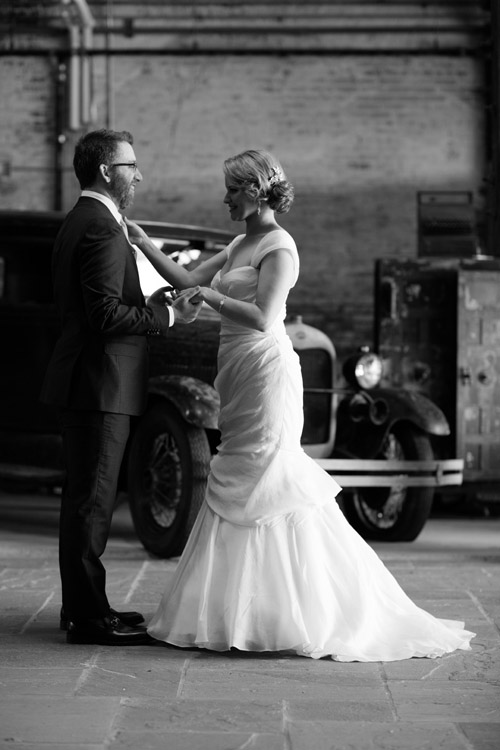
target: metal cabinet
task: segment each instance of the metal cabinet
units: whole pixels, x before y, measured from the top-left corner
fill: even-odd
[[[478,482],[499,488],[500,476],[500,261],[495,259],[430,259],[400,260],[391,258],[377,260],[375,275],[375,345],[385,363],[384,384],[416,390],[428,396],[442,408],[450,424],[451,432],[449,439],[437,446],[443,457],[458,456],[464,459],[464,482]]]

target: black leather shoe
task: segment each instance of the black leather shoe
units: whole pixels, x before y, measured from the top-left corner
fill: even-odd
[[[144,618],[142,614],[134,611],[124,612],[118,612],[111,608],[110,613],[111,616],[117,617],[125,624],[132,627],[140,624],[144,622]],[[65,615],[63,608],[61,608],[60,615],[60,629],[67,632],[70,621]]]
[[[131,627],[123,623],[118,617],[114,616],[100,620],[89,620],[76,623],[69,622],[66,638],[67,643],[76,644],[93,644],[114,646],[147,645],[154,643],[155,641],[147,632],[144,626],[140,626]]]

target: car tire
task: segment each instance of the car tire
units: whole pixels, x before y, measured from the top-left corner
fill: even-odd
[[[364,487],[342,492],[340,505],[348,521],[365,539],[384,541],[413,541],[420,533],[430,514],[434,495],[434,487],[404,487],[400,488],[382,487],[368,488]],[[417,460],[425,461],[433,460],[434,456],[430,440],[427,435],[410,423],[400,422],[393,425],[389,431],[379,453],[375,458],[384,459]]]
[[[128,458],[127,479],[129,501],[132,517],[137,535],[147,551],[160,558],[167,558],[181,554],[203,501],[211,454],[205,430],[188,424],[172,406],[164,401],[152,405],[140,420],[133,434]]]

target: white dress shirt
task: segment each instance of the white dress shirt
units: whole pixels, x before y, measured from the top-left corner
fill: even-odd
[[[86,189],[81,191],[81,197],[88,197],[99,201],[105,205],[111,213],[126,235],[127,240],[129,240],[128,233],[126,230],[126,226],[122,215],[119,211],[114,202],[108,197],[98,192]],[[174,308],[168,304],[169,320],[169,324],[170,328],[174,323],[175,317]]]

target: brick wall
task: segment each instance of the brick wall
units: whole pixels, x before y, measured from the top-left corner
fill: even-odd
[[[56,138],[55,125],[55,82],[54,63],[49,57],[0,57],[0,166],[0,208],[38,209],[53,208],[55,149]]]
[[[479,196],[485,169],[484,76],[480,59],[468,56],[384,54],[316,55],[175,55],[117,55],[113,60],[113,127],[132,130],[144,180],[137,194],[133,215],[232,228],[223,203],[222,159],[251,145],[275,150],[296,187],[297,203],[281,223],[295,235],[302,257],[302,276],[290,299],[290,309],[303,311],[307,322],[325,329],[342,353],[362,340],[371,342],[373,260],[381,255],[414,255],[416,251],[416,191],[421,190],[473,190]],[[0,196],[3,207],[53,208],[53,155],[57,136],[54,121],[55,68],[45,57],[1,57],[0,62],[2,96],[8,95],[9,107],[0,109]],[[94,100],[97,128],[105,124],[106,70],[103,56],[94,58]],[[78,192],[70,171],[74,133],[66,143],[65,207],[70,206]]]

